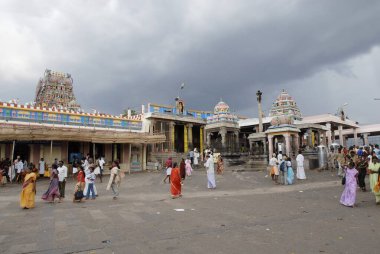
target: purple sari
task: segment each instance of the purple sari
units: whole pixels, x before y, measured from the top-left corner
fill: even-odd
[[[340,203],[346,206],[354,206],[356,198],[357,181],[356,176],[359,172],[354,168],[352,169],[345,169],[345,174],[346,180],[345,187],[340,200]]]
[[[48,190],[42,195],[42,199],[48,201],[54,201],[55,198],[60,198],[59,186],[58,171],[55,169],[53,169],[52,172],[52,177]]]

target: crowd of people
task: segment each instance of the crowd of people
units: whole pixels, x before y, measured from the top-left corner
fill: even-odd
[[[344,189],[340,201],[343,206],[354,207],[356,200],[356,193],[358,189],[364,192],[367,192],[366,180],[366,176],[369,175],[369,188],[375,197],[376,204],[380,206],[380,181],[379,177],[380,161],[380,152],[379,145],[372,145],[363,147],[353,146],[348,148],[340,146],[337,150],[331,149],[328,155],[327,167],[324,169],[336,171],[338,176],[342,178],[342,184],[344,185]],[[273,154],[269,162],[270,172],[271,177],[275,184],[289,185],[294,183],[294,173],[291,159],[279,152],[277,155]],[[300,180],[305,180],[306,178],[304,167],[304,157],[300,151],[295,159],[296,163],[296,178]]]
[[[336,150],[332,149],[328,156],[327,169],[336,170],[338,176],[342,178],[344,189],[339,202],[344,206],[355,207],[357,189],[367,192],[366,176],[369,175],[369,190],[374,194],[376,203],[380,206],[380,180],[379,176],[380,166],[380,152],[379,145],[363,147],[353,146],[349,148],[340,147]],[[43,157],[38,164],[38,169],[34,163],[28,163],[19,156],[12,163],[9,159],[1,160],[0,165],[0,182],[23,183],[20,198],[20,206],[25,209],[34,208],[37,178],[50,177],[49,188],[44,192],[41,198],[46,201],[54,203],[57,199],[60,203],[65,197],[66,182],[68,175],[68,169],[62,160],[55,159],[50,171]],[[215,172],[214,165],[216,165],[216,174],[223,174],[224,168],[224,162],[220,154],[214,154],[210,148],[205,149],[201,156],[195,147],[188,155],[186,159],[181,159],[180,163],[174,162],[170,156],[165,163],[166,176],[163,182],[169,181],[172,198],[182,197],[182,186],[186,178],[191,177],[194,168],[198,168],[201,161],[206,170],[207,180],[207,189],[216,189]],[[95,160],[88,155],[80,161],[75,158],[73,162],[73,177],[76,181],[73,198],[73,202],[80,202],[84,199],[96,199],[98,192],[96,186],[96,179],[102,182],[105,161],[102,156]],[[292,160],[281,152],[273,155],[269,162],[270,174],[271,178],[275,184],[292,185],[296,178],[301,181],[306,179],[304,164],[305,158],[300,150],[295,158],[296,170],[293,171]],[[119,196],[119,187],[123,174],[120,169],[119,162],[115,160],[110,168],[110,179],[105,190],[112,190],[114,200]]]
[[[186,160],[182,158],[180,163],[178,166],[178,162],[173,162],[172,156],[168,158],[165,163],[166,175],[162,182],[166,183],[167,178],[170,185],[170,191],[173,199],[177,198],[182,197],[182,186],[186,178],[191,176],[193,171],[193,167],[199,168],[199,163],[202,159],[199,153],[196,148],[188,153],[189,155]],[[216,162],[217,168],[217,174],[223,174],[224,168],[224,163],[221,155],[217,155],[217,159],[215,161],[213,152],[210,148],[206,148],[203,154],[203,165],[206,170],[207,176],[207,189],[216,189],[215,172],[214,165]]]
[[[53,203],[64,201],[66,190],[66,183],[68,176],[68,168],[64,165],[64,161],[55,159],[50,169],[42,157],[37,168],[35,164],[31,163],[27,164],[18,155],[12,163],[8,158],[0,162],[0,181],[2,184],[9,183],[22,183],[22,188],[20,196],[20,207],[26,209],[35,208],[35,200],[37,180],[46,178],[50,179],[48,188],[43,194],[41,198],[46,201]],[[90,199],[95,199],[98,195],[95,183],[97,178],[102,182],[105,162],[104,157],[99,157],[94,161],[89,154],[80,161],[74,157],[73,166],[73,178],[76,183],[74,189],[73,202],[79,202]],[[106,190],[112,190],[114,200],[119,196],[119,185],[124,174],[121,172],[118,160],[114,160],[110,169],[110,177],[107,185]]]
[[[275,152],[269,162],[270,171],[270,175],[275,184],[292,185],[294,182],[295,175],[293,170],[291,158],[283,155],[281,151],[276,156]],[[296,170],[296,175],[297,179],[301,180],[305,180],[306,178],[304,167],[304,157],[300,150],[296,158],[297,167]]]
[[[367,191],[366,181],[365,180],[367,175],[369,175],[369,189],[375,197],[375,201],[377,205],[380,205],[380,181],[379,177],[380,161],[380,152],[379,145],[372,145],[363,147],[353,146],[348,149],[341,147],[337,150],[339,151],[333,155],[333,162],[338,170],[338,175],[342,177],[342,183],[345,187],[340,200],[340,204],[350,207],[354,207],[356,200],[356,193],[359,188],[363,193]]]

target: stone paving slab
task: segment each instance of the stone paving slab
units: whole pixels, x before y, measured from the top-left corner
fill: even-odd
[[[169,194],[169,184],[162,184],[164,173],[152,173],[127,175],[122,184],[120,198],[112,201],[111,193],[105,190],[107,180],[97,184],[99,195],[98,199],[80,203],[72,203],[71,198],[74,182],[67,182],[67,197],[62,203],[50,204],[39,199],[48,185],[48,181],[38,182],[36,205],[35,209],[25,210],[19,209],[19,195],[21,186],[16,184],[0,188],[0,253],[290,253],[375,253],[378,249],[378,240],[380,224],[380,207],[375,205],[373,194],[357,192],[357,208],[347,208],[340,205],[339,200],[343,188],[338,178],[332,172],[307,172],[309,180],[297,181],[295,185],[289,186],[274,185],[264,172],[227,172],[222,176],[217,176],[217,190],[206,189],[206,174],[202,171],[196,171],[190,179],[186,179],[183,188],[183,198],[172,200]],[[185,209],[178,212],[174,209]]]

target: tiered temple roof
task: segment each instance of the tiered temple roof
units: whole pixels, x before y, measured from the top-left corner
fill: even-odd
[[[80,109],[80,105],[76,101],[76,99],[73,90],[73,80],[70,74],[66,73],[52,71],[47,69],[44,74],[44,77],[39,80],[36,91],[35,104],[40,107],[53,108],[65,109],[77,111]]]
[[[286,116],[292,117],[295,120],[301,120],[302,116],[300,111],[294,99],[284,90],[283,90],[276,100],[272,105],[269,116],[273,117]]]
[[[207,122],[208,124],[220,122],[227,122],[236,123],[238,122],[238,118],[235,114],[231,114],[230,112],[230,108],[228,104],[222,101],[221,101],[217,103],[217,104],[214,108],[214,114],[211,116],[207,117]]]

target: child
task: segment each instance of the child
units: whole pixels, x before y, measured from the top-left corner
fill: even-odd
[[[75,186],[74,193],[73,202],[81,202],[84,196],[83,194],[83,190],[81,186],[81,182],[77,182]]]
[[[86,177],[88,181],[88,185],[86,197],[86,200],[88,200],[90,196],[90,193],[91,191],[92,199],[95,199],[95,194],[94,189],[95,181],[96,177],[94,171],[94,167],[92,166],[89,168],[90,172]]]
[[[166,179],[169,179],[169,184],[171,180],[170,179],[172,169],[171,165],[169,166],[167,166],[166,171],[166,176],[164,180],[162,181],[165,183],[166,183]]]

